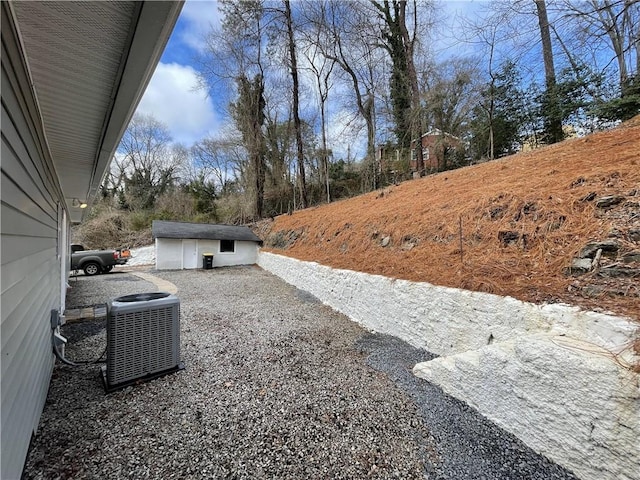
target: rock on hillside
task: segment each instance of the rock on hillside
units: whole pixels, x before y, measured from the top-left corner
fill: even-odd
[[[339,268],[355,270],[397,278],[505,295],[532,302],[563,302],[640,318],[640,116],[618,128],[495,161],[406,182],[354,198],[281,216],[256,226],[257,232],[265,241],[266,250]]]

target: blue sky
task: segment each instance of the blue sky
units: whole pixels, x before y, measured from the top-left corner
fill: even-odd
[[[198,54],[204,52],[206,35],[212,28],[220,26],[220,14],[215,1],[189,0],[185,4],[159,64],[138,107],[138,112],[152,115],[167,126],[175,142],[188,146],[207,136],[214,135],[220,131],[224,121],[224,105],[216,105],[215,99],[209,96],[207,91],[198,87],[197,73],[195,60]],[[461,0],[438,1],[439,8],[446,8],[448,12],[447,17],[453,18],[455,13],[467,12],[482,2]],[[340,123],[340,112],[335,117],[336,123]],[[449,47],[445,38],[441,38],[442,42]],[[343,118],[346,123],[349,118]]]
[[[184,5],[180,16],[161,59],[137,109],[138,112],[152,115],[167,126],[174,140],[187,146],[204,137],[215,133],[220,129],[223,119],[213,100],[204,89],[198,88],[197,72],[195,66],[195,58],[205,47],[204,40],[211,27],[219,25],[220,18],[215,1],[188,1]]]

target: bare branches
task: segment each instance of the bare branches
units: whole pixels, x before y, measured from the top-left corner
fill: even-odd
[[[179,149],[171,144],[171,139],[167,127],[153,117],[137,114],[132,119],[122,139],[112,167],[110,181],[113,193],[126,196],[126,204],[132,209],[145,209],[153,207],[159,195],[165,192],[174,185],[178,171],[184,162],[184,157]]]

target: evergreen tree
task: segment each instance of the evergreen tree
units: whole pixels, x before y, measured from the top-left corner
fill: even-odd
[[[520,88],[521,78],[515,64],[511,62],[505,62],[495,76],[494,81],[488,84],[482,93],[482,102],[473,110],[471,125],[471,153],[474,160],[498,158],[507,155],[515,153],[519,148],[526,112],[524,93]],[[493,146],[493,156],[491,150],[491,142]]]
[[[640,114],[640,77],[636,76],[632,76],[627,78],[626,82],[622,86],[620,96],[612,99],[595,102],[591,111],[598,117],[607,121],[624,121]]]

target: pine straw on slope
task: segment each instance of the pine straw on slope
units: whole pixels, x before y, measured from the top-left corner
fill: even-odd
[[[639,245],[627,236],[629,228],[640,228],[638,202],[640,194],[640,116],[616,130],[595,134],[504,159],[407,182],[355,198],[278,217],[258,232],[265,240],[265,250],[331,266],[399,278],[504,295],[535,302],[562,301],[640,318],[640,295],[634,283],[627,284],[626,294],[589,296],[579,287],[584,281],[564,274],[571,260],[587,242],[605,240],[615,228],[621,234],[618,238],[625,251],[637,250]],[[634,197],[619,214],[604,213],[586,198],[593,193],[598,197],[617,193]]]

